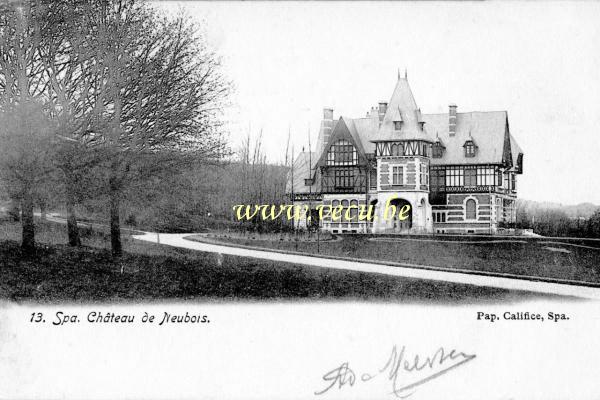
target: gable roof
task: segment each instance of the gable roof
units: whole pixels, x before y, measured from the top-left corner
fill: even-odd
[[[364,163],[366,160],[365,152],[361,138],[357,130],[353,119],[341,116],[334,126],[330,137],[328,143],[325,143],[323,150],[318,159],[317,166],[324,165],[328,151],[334,143],[341,139],[346,139],[353,143],[357,150],[359,159]]]
[[[378,117],[376,114],[374,117],[370,117],[362,118],[352,119],[353,126],[353,130],[355,134],[362,146],[363,150],[365,154],[373,154],[375,151],[375,145],[372,141],[373,132],[376,132],[378,128]]]

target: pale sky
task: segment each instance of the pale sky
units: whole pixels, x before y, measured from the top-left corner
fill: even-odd
[[[222,57],[225,75],[235,83],[234,104],[226,113],[233,146],[238,145],[250,126],[253,135],[263,129],[264,145],[274,163],[283,160],[289,125],[296,152],[308,144],[308,131],[314,148],[324,106],[334,107],[334,116],[361,117],[379,101],[389,101],[399,69],[408,69],[408,78],[418,105],[424,113],[447,112],[448,103],[457,103],[459,112],[508,110],[510,130],[524,152],[524,174],[518,177],[518,194],[521,198],[572,204],[588,201],[600,204],[600,175],[595,167],[600,155],[600,6],[597,2],[537,3],[526,2],[476,3],[297,2],[168,2],[160,5],[171,10],[183,5],[203,26],[210,44]]]

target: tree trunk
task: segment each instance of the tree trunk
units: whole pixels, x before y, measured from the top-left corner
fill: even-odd
[[[74,183],[71,179],[67,178],[66,203],[67,220],[68,240],[70,246],[76,247],[81,246],[81,244],[79,232],[75,210],[75,199],[73,187]]]
[[[30,255],[35,252],[35,237],[34,214],[34,200],[30,191],[26,191],[22,201],[22,214],[21,218],[22,226],[22,244],[21,246],[24,253]]]
[[[120,201],[119,192],[116,187],[117,186],[111,184],[110,193],[110,225],[111,247],[112,255],[115,257],[120,257],[122,254],[122,250],[120,226],[120,219],[119,215],[120,207]]]
[[[43,221],[47,221],[47,210],[46,203],[43,201],[41,201],[40,204],[40,210],[41,220]]]
[[[21,220],[21,209],[20,202],[17,200],[11,200],[10,208],[8,213],[11,218],[12,218],[13,222],[17,222]]]

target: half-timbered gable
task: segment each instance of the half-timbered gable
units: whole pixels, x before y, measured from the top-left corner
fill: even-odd
[[[365,192],[367,183],[367,171],[369,166],[369,162],[358,133],[355,128],[353,120],[341,117],[335,125],[329,141],[325,145],[316,166],[319,170],[321,178],[321,193],[361,193]]]

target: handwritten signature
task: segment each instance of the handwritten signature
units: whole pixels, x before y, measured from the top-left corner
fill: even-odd
[[[406,356],[406,350],[405,346],[398,348],[394,346],[388,359],[384,366],[376,374],[364,373],[357,375],[349,366],[349,362],[344,362],[339,366],[324,374],[322,379],[328,383],[327,387],[314,393],[317,395],[321,395],[336,387],[340,389],[346,386],[353,386],[358,382],[367,382],[377,377],[382,376],[391,382],[392,389],[390,393],[399,398],[405,398],[411,396],[419,386],[439,377],[456,368],[469,362],[476,358],[476,354],[468,354],[454,350],[448,351],[441,346],[433,355],[422,358],[416,355],[410,361]],[[419,375],[418,379],[411,381],[403,382],[400,377],[407,374]]]

